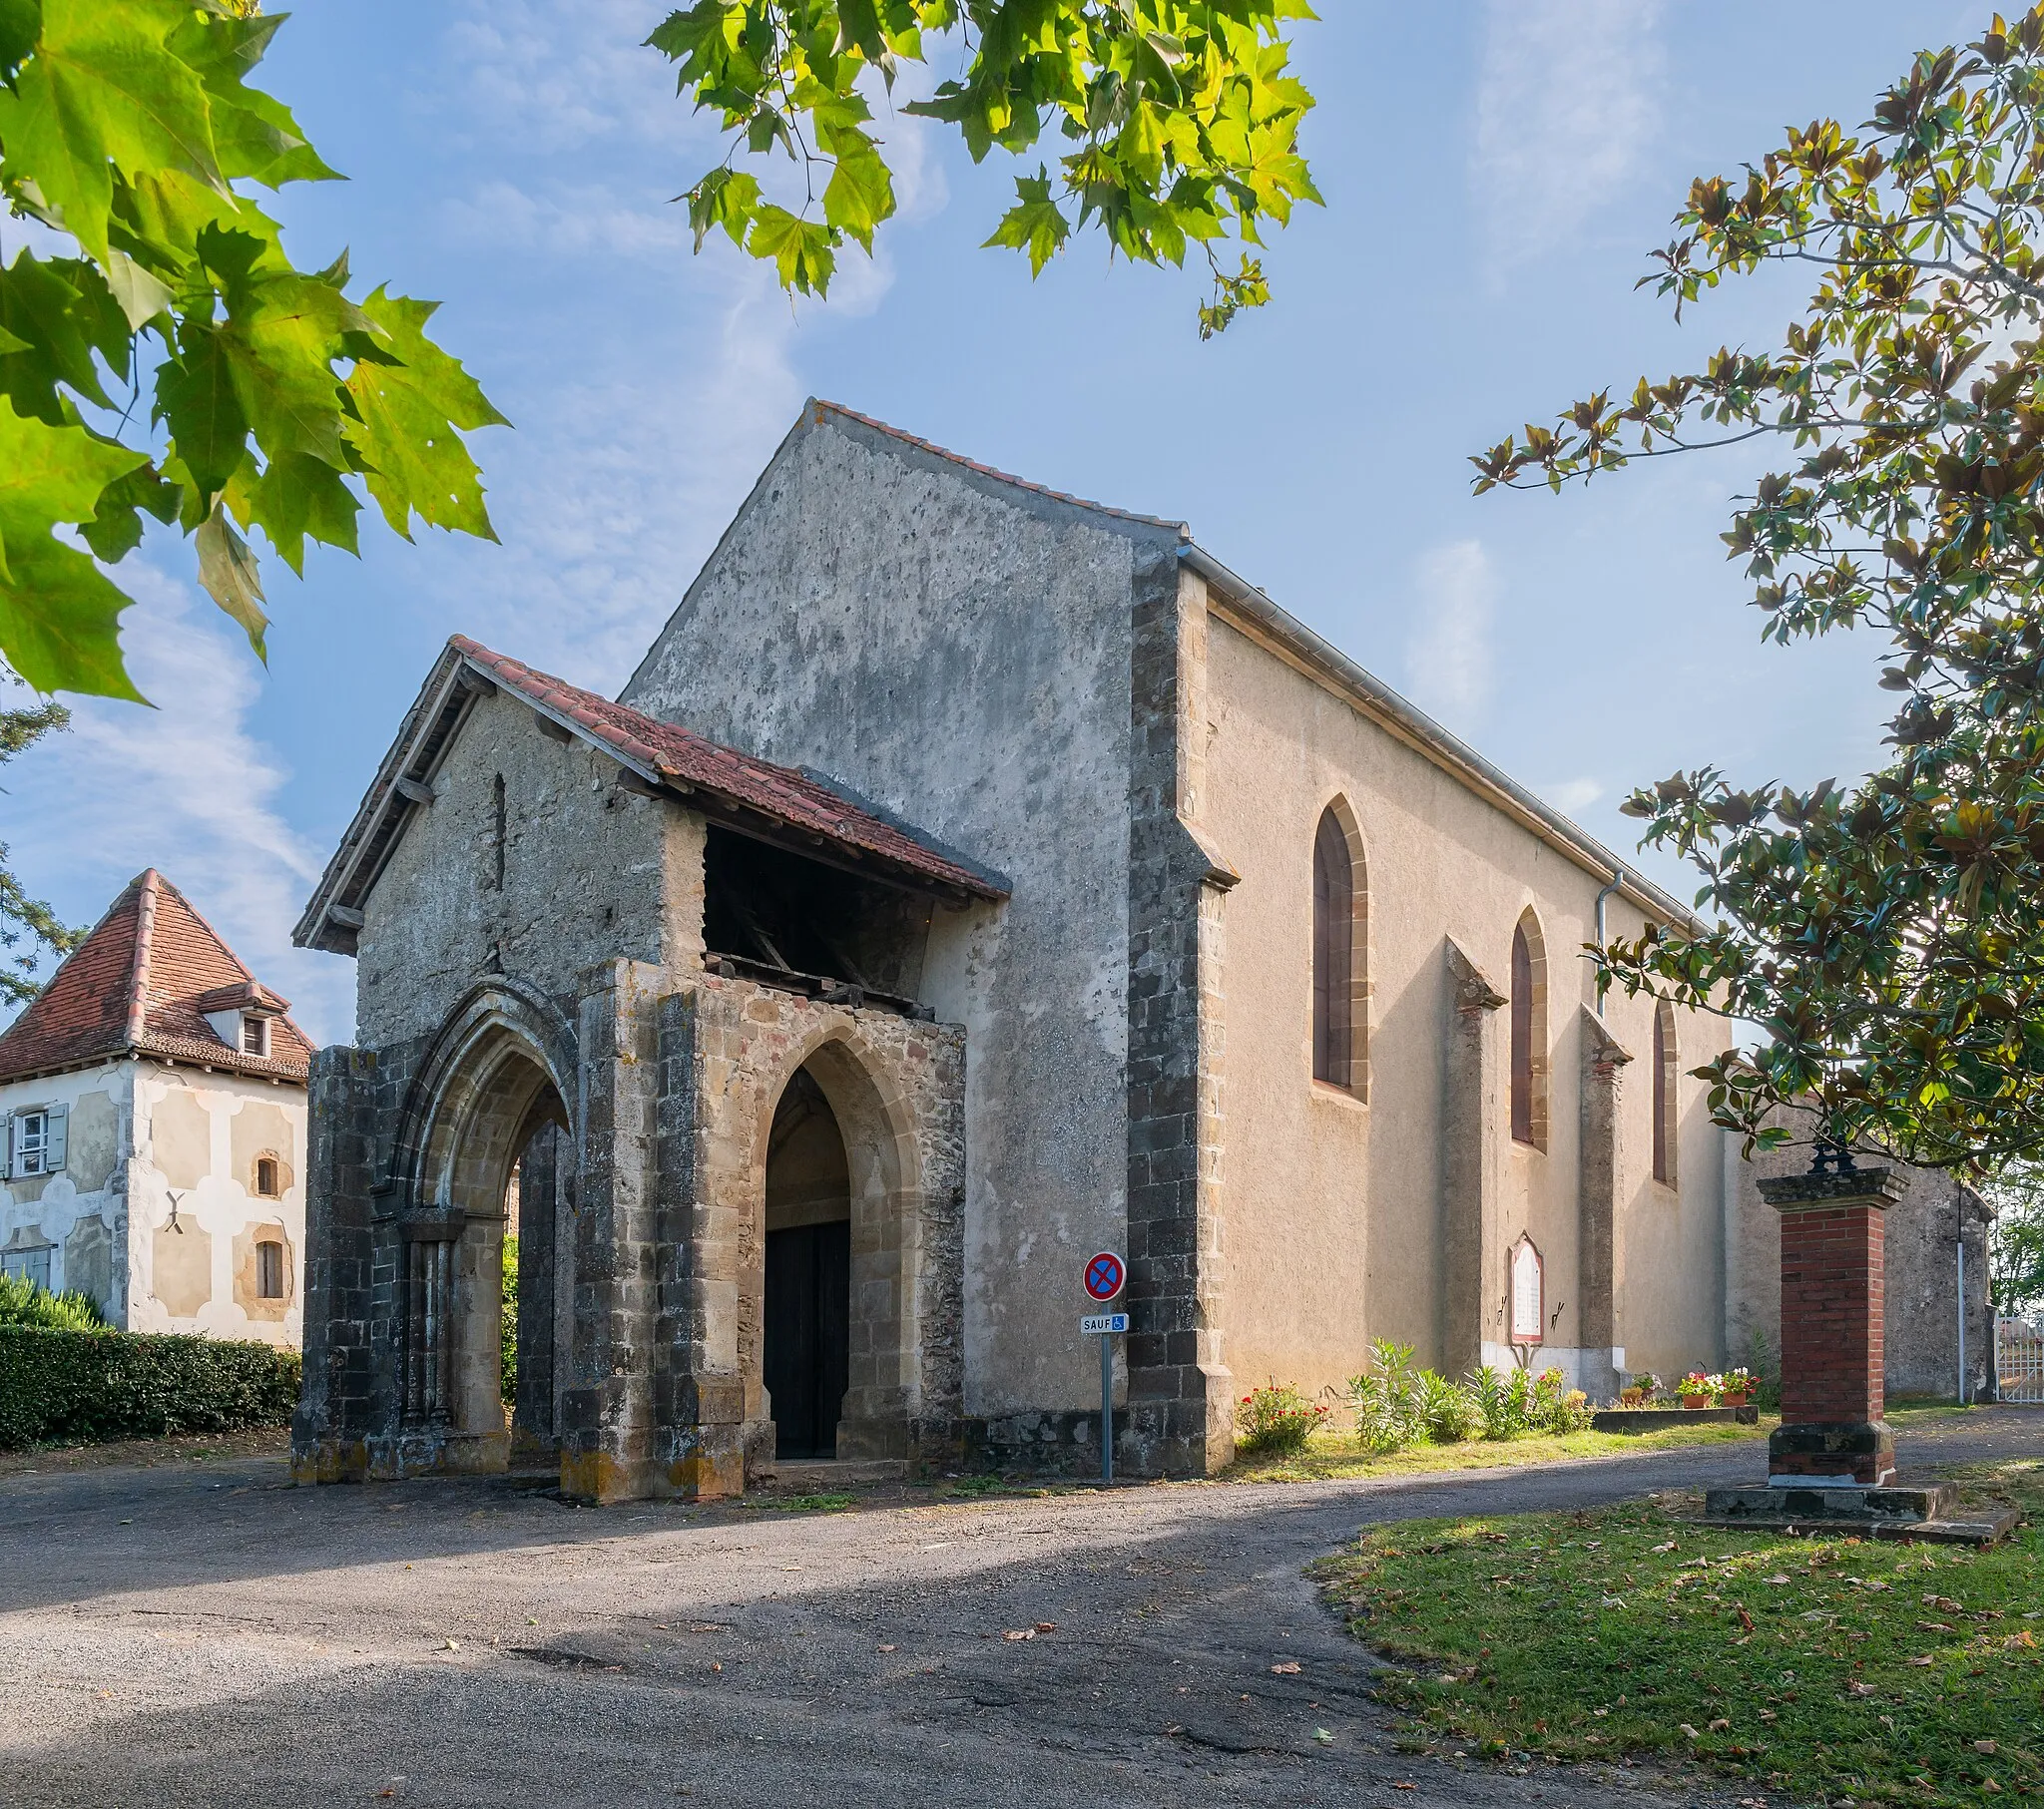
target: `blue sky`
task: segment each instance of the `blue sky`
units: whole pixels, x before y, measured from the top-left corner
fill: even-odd
[[[442,640],[457,630],[597,689],[616,690],[809,393],[825,396],[1031,480],[1188,522],[1206,547],[1617,848],[1634,842],[1615,806],[1630,785],[1711,760],[1750,780],[1858,772],[1873,758],[1882,712],[1870,643],[1767,649],[1719,544],[1730,499],[1759,468],[1750,451],[1661,463],[1564,495],[1469,496],[1467,455],[1593,388],[1695,364],[1722,342],[1773,343],[1800,296],[1775,276],[1708,299],[1681,328],[1635,281],[1693,176],[1733,168],[1819,114],[1857,123],[1916,48],[1978,34],[1985,4],[1615,0],[1321,1],[1327,18],[1298,32],[1297,65],[1321,101],[1303,139],[1327,208],[1305,211],[1267,254],[1277,301],[1208,345],[1192,329],[1198,277],[1114,267],[1086,240],[1035,284],[1016,255],[977,248],[1005,204],[1013,167],[974,167],[938,129],[901,117],[887,126],[903,208],[869,266],[853,252],[829,304],[794,307],[722,239],[694,257],[676,196],[716,155],[714,133],[677,103],[667,65],[638,44],[665,9],[634,0],[305,0],[279,35],[263,76],[349,183],[288,192],[280,208],[302,265],[349,245],[358,275],[444,302],[437,329],[517,427],[476,436],[501,546],[365,531],[363,559],[315,553],[303,583],[265,561],[274,625],[265,673],[194,586],[188,545],[161,535],[123,569],[143,601],[124,625],[131,662],[159,710],[86,702],[73,729],[16,763],[0,818],[21,879],[75,921],[91,921],[131,874],[154,863],[184,888],[321,1041],[350,1034],[352,964],[289,948],[288,929]]]

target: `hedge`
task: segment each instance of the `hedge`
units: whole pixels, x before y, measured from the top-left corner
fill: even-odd
[[[0,1450],[49,1443],[86,1443],[288,1424],[299,1394],[301,1360],[298,1353],[261,1344],[194,1336],[72,1331],[0,1324]]]

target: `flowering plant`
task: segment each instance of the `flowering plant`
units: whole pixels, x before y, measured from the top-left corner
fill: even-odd
[[[1292,1385],[1271,1383],[1244,1396],[1237,1412],[1237,1450],[1247,1454],[1294,1453],[1303,1449],[1312,1435],[1327,1419],[1331,1409],[1304,1396]]]
[[[1722,1379],[1723,1392],[1727,1394],[1740,1394],[1749,1395],[1754,1392],[1756,1386],[1755,1379],[1751,1371],[1742,1366],[1726,1372]]]
[[[1717,1375],[1708,1375],[1699,1371],[1692,1371],[1676,1384],[1676,1392],[1683,1400],[1702,1399],[1707,1400],[1716,1399],[1724,1390],[1724,1377]]]

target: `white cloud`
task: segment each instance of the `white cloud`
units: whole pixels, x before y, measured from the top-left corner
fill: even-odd
[[[1459,732],[1468,733],[1489,704],[1493,685],[1493,619],[1497,578],[1482,543],[1465,539],[1433,549],[1419,559],[1415,572],[1413,625],[1405,651],[1406,690],[1419,705]]]
[[[1543,788],[1540,794],[1556,808],[1565,814],[1573,816],[1586,810],[1604,795],[1606,788],[1603,782],[1593,777],[1583,776]]]
[[[585,381],[552,383],[517,406],[519,432],[501,439],[491,454],[492,511],[505,540],[484,588],[475,585],[473,564],[449,548],[449,584],[460,586],[461,628],[508,653],[592,688],[614,692],[651,643],[795,415],[805,393],[788,355],[794,328],[788,305],[764,265],[725,265],[716,277],[723,294],[697,298],[716,303],[696,357],[667,359],[635,344],[627,368],[599,369]]]
[[[1622,189],[1658,128],[1665,61],[1661,38],[1662,0],[1489,0],[1470,173],[1491,255],[1500,265],[1521,262],[1574,237],[1595,212]]]
[[[346,1038],[353,1019],[352,964],[291,948],[289,933],[319,872],[322,857],[286,824],[276,801],[288,774],[246,721],[261,682],[260,670],[211,606],[136,557],[121,566],[122,583],[139,601],[124,617],[123,642],[131,673],[158,709],[99,699],[72,699],[72,730],[49,737],[9,768],[8,841],[14,867],[31,893],[63,890],[67,915],[91,921],[145,867],[156,866],[189,897],[258,978],[293,1000],[294,1016],[316,1043]]]

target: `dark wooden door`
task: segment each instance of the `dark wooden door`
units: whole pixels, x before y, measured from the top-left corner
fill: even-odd
[[[766,1254],[766,1331],[763,1369],[776,1425],[776,1455],[786,1459],[833,1458],[843,1395],[848,1385],[849,1313],[849,1223],[843,1220],[768,1233]]]

